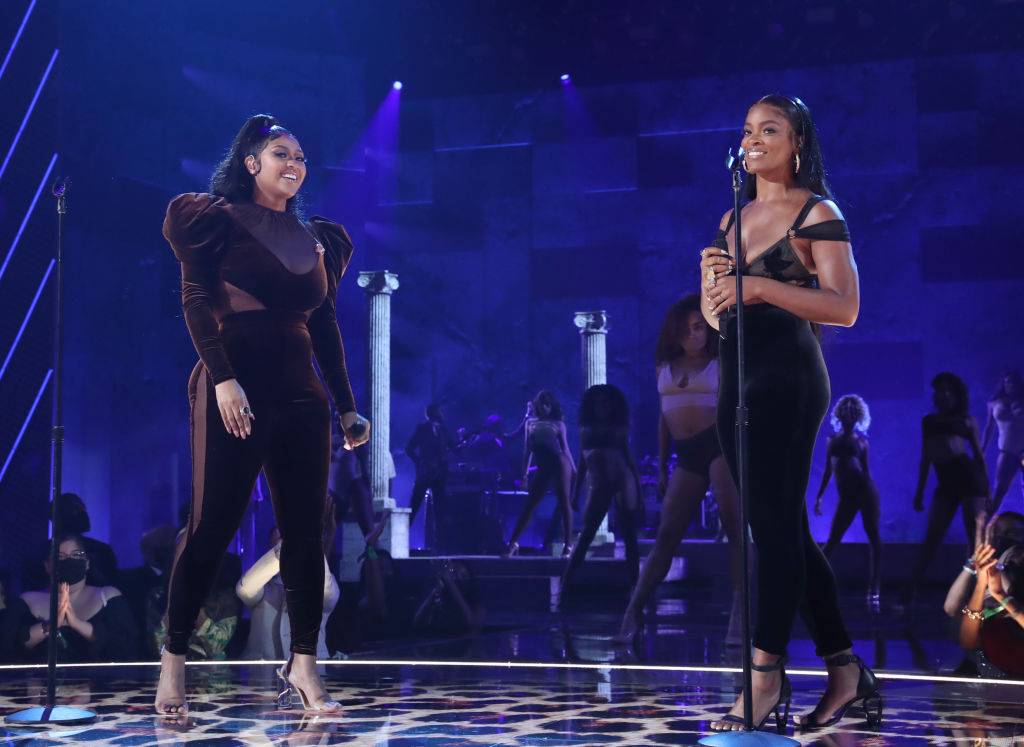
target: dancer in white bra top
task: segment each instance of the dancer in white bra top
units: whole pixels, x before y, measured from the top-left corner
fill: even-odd
[[[982,446],[983,452],[991,439],[994,430],[998,431],[998,452],[992,498],[987,510],[988,516],[994,516],[999,510],[1002,501],[1009,489],[1014,477],[1019,473],[1024,474],[1024,379],[1019,371],[1009,371],[1002,377],[999,388],[988,404],[988,419],[983,433]],[[1022,476],[1022,490],[1024,490],[1024,476]]]

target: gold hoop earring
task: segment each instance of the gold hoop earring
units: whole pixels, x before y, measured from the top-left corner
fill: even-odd
[[[799,173],[800,169],[800,160],[799,153],[795,153],[795,173]]]
[[[745,160],[744,158],[741,162],[742,167],[745,172],[750,173]]]

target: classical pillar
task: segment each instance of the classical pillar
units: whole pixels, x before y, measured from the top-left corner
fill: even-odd
[[[585,389],[598,384],[607,384],[606,340],[608,331],[608,317],[605,311],[575,312],[574,322],[580,333],[581,339],[581,355]],[[600,525],[591,546],[598,546],[614,542],[614,535],[609,531],[607,515]]]
[[[363,271],[358,278],[358,284],[367,293],[369,305],[369,379],[371,434],[369,444],[369,476],[375,512],[392,510],[391,518],[382,538],[381,545],[397,558],[408,557],[408,530],[409,510],[396,508],[396,501],[390,494],[389,484],[392,461],[390,454],[390,377],[391,295],[400,286],[397,275],[387,271]]]

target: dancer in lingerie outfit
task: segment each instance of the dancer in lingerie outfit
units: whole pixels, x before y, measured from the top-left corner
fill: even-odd
[[[867,599],[873,606],[879,602],[881,573],[880,506],[878,490],[870,474],[868,463],[868,442],[866,434],[871,422],[870,412],[866,402],[859,395],[851,394],[840,397],[831,414],[831,423],[836,434],[829,439],[826,457],[826,467],[816,499],[814,510],[816,515],[822,515],[822,497],[834,471],[839,499],[827,542],[823,549],[825,556],[830,559],[856,515],[860,513],[870,549]]]
[[[984,531],[987,520],[985,509],[988,493],[988,477],[980,442],[977,422],[969,413],[969,392],[961,377],[944,371],[933,378],[932,383],[935,411],[922,418],[922,447],[918,481],[913,503],[915,511],[924,511],[924,490],[930,468],[934,466],[937,482],[928,516],[928,525],[918,562],[913,571],[905,596],[910,601],[958,511],[962,514],[968,547],[968,555],[973,556],[977,540],[984,541]]]
[[[614,501],[616,508],[616,533],[623,537],[631,581],[636,582],[639,569],[637,527],[643,511],[639,475],[629,442],[629,408],[624,393],[614,385],[602,384],[587,388],[580,405],[581,466],[573,492],[573,507],[577,506],[579,493],[585,480],[588,487],[582,528],[561,579],[559,605],[566,600],[566,593],[575,573],[583,562],[599,527]]]
[[[882,706],[873,674],[853,652],[841,617],[833,572],[809,530],[805,497],[814,442],[830,400],[829,380],[816,333],[816,324],[852,326],[859,312],[859,283],[846,224],[831,198],[818,139],[809,109],[799,99],[769,94],[748,110],[742,138],[747,176],[738,258],[745,277],[747,390],[749,414],[749,522],[756,545],[758,601],[754,634],[753,723],[762,727],[774,711],[778,728],[784,728],[792,690],[783,665],[796,614],[800,611],[828,670],[828,688],[815,709],[796,721],[804,729],[837,723],[852,704],[860,702],[872,723],[880,719]],[[701,271],[705,287],[704,316],[721,333],[721,383],[718,404],[718,434],[729,466],[736,477],[736,289],[734,260],[737,245],[732,210],[723,216],[715,243],[702,251]],[[743,730],[743,698],[741,694],[728,715],[710,725],[714,731]]]
[[[991,517],[997,514],[1015,476],[1021,474],[1024,489],[1024,379],[1019,371],[1008,371],[1002,378],[999,389],[988,403],[988,416],[982,439],[982,453],[986,450],[994,430],[998,431],[998,453],[995,474],[995,484],[986,514]]]
[[[503,554],[506,558],[519,553],[518,540],[534,510],[548,490],[554,490],[558,504],[555,512],[561,514],[565,540],[562,555],[569,556],[571,551],[572,514],[570,503],[570,492],[576,469],[567,442],[561,407],[553,393],[543,389],[536,396],[531,405],[532,414],[527,417],[523,426],[525,434],[524,465],[524,481],[528,486],[528,497]],[[536,468],[531,474],[531,466]]]
[[[669,310],[663,323],[655,354],[657,382],[661,403],[659,422],[659,496],[664,496],[657,538],[646,560],[624,615],[616,642],[629,643],[638,634],[640,613],[656,587],[668,572],[676,549],[709,487],[713,488],[723,526],[727,534],[733,597],[726,643],[739,645],[742,641],[739,595],[742,581],[742,553],[737,491],[720,448],[715,424],[719,382],[718,337],[708,326],[700,311],[700,295],[690,294],[677,301]],[[680,462],[670,476],[667,468],[671,450],[677,453]]]
[[[155,707],[162,716],[179,719],[187,714],[183,668],[189,637],[229,541],[237,530],[259,471],[267,476],[281,538],[280,567],[292,628],[291,657],[279,675],[309,711],[334,712],[341,707],[328,696],[315,667],[324,585],[322,522],[327,489],[331,425],[328,398],[312,364],[314,353],[351,448],[368,440],[368,422],[357,414],[335,311],[337,287],[354,248],[343,227],[316,216],[306,223],[297,216],[294,201],[306,175],[306,161],[297,138],[269,115],[255,115],[245,122],[212,178],[209,194],[188,193],[171,200],[162,230],[181,265],[183,306],[186,323],[200,357],[189,381],[193,483],[190,517],[169,578],[167,634]]]

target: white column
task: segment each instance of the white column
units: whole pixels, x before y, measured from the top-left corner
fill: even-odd
[[[398,509],[389,489],[391,459],[390,454],[390,383],[391,295],[400,286],[397,275],[387,271],[363,271],[358,278],[358,285],[366,291],[369,304],[369,379],[371,434],[369,445],[369,469],[374,511],[392,510],[391,519],[382,537],[381,546],[386,549],[396,558],[408,558],[408,509]]]
[[[575,312],[574,322],[581,335],[581,355],[585,389],[598,384],[607,384],[606,342],[608,330],[608,317],[605,311]],[[592,546],[598,546],[614,542],[614,535],[609,531],[607,515],[602,521],[594,538]]]

